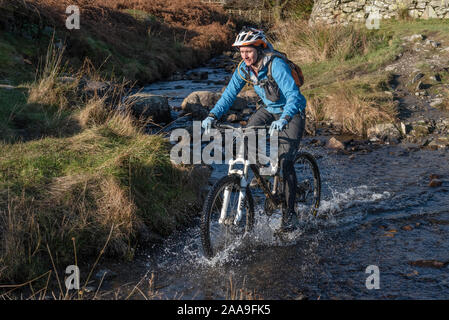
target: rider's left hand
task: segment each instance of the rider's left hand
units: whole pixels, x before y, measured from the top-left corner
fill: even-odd
[[[272,122],[272,123],[269,130],[269,134],[270,136],[274,133],[275,129],[277,131],[282,131],[282,130],[287,123],[288,123],[287,120],[283,119],[279,119],[279,120]]]

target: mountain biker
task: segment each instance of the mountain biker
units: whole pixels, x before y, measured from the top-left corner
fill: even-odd
[[[278,151],[284,186],[286,205],[286,210],[283,210],[281,229],[287,231],[294,229],[297,216],[294,209],[296,188],[296,174],[293,166],[295,153],[298,148],[305,126],[305,115],[306,99],[301,93],[292,75],[289,65],[280,57],[271,55],[273,47],[267,40],[263,31],[253,28],[244,27],[237,36],[232,46],[239,50],[243,61],[234,72],[232,77],[221,97],[209,114],[201,123],[206,132],[210,130],[213,121],[220,119],[229,109],[249,78],[254,85],[254,89],[264,103],[264,107],[257,109],[249,119],[247,126],[271,125],[268,133],[272,134],[274,130],[278,131]],[[268,66],[271,59],[271,75],[275,82],[269,81],[268,72]],[[243,73],[247,79],[242,77]]]

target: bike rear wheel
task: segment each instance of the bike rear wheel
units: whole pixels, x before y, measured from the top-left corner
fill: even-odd
[[[240,192],[240,176],[236,175],[230,175],[222,178],[213,186],[208,195],[204,204],[201,223],[201,236],[204,253],[208,258],[215,256],[218,252],[224,251],[230,247],[247,232],[251,230],[254,224],[254,205],[252,195],[249,187],[246,188],[246,194],[243,209],[243,215],[237,226],[233,224],[237,211],[239,194]],[[226,214],[226,218],[223,223],[219,223],[224,197],[224,193],[227,188],[229,191],[229,202]]]
[[[320,174],[317,162],[313,156],[306,152],[300,152],[296,155],[294,166],[297,182],[295,206],[295,210],[299,216],[312,214],[310,215],[316,216],[319,207],[321,194],[321,183]]]

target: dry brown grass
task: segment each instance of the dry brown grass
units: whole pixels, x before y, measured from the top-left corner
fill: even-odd
[[[308,118],[312,121],[331,121],[336,124],[340,124],[345,133],[350,133],[362,136],[366,134],[367,130],[371,127],[380,122],[394,122],[396,114],[396,110],[392,101],[388,102],[379,103],[374,99],[368,97],[364,97],[358,93],[351,87],[343,82],[341,82],[336,89],[332,89],[326,97],[314,97],[309,100],[306,111]]]
[[[273,30],[273,35],[277,40],[282,50],[288,54],[289,58],[299,63],[308,63],[336,59],[342,61],[351,57],[357,54],[364,54],[367,52],[369,43],[366,36],[366,31],[352,26],[341,26],[343,25],[332,26],[317,24],[312,27],[308,25],[307,21],[295,19],[278,24]]]
[[[7,5],[14,13],[14,21],[18,28],[29,22],[35,23],[39,31],[31,36],[40,39],[43,27],[47,25],[56,28],[58,36],[66,40],[67,46],[66,54],[73,64],[81,65],[85,57],[89,57],[96,66],[104,64],[103,72],[110,74],[118,74],[132,80],[137,80],[143,84],[169,75],[176,70],[190,68],[226,49],[232,39],[235,26],[219,8],[207,6],[198,1],[167,1],[161,0],[143,1],[115,0],[111,1],[103,0],[88,1],[83,0],[12,0]],[[64,25],[67,17],[65,10],[68,5],[76,5],[80,7],[81,21],[81,29],[68,32]]]

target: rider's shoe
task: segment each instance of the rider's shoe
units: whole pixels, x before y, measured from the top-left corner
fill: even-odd
[[[296,230],[298,226],[298,220],[297,213],[293,210],[289,211],[284,211],[282,217],[281,225],[279,231],[286,232],[290,232]]]

